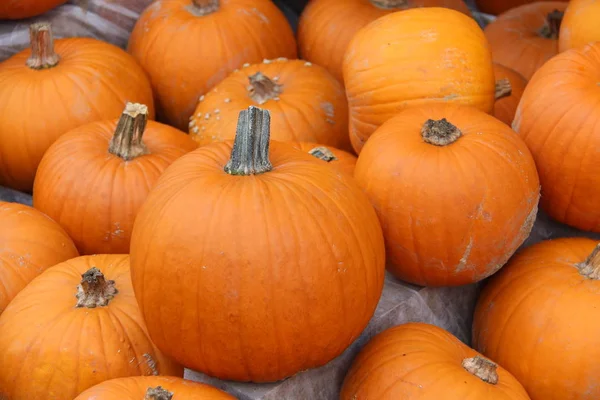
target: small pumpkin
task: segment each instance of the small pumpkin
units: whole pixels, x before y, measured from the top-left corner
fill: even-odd
[[[68,1],[69,0],[5,0],[0,2],[0,19],[6,19],[13,20],[29,18],[43,14],[52,9]]]
[[[493,115],[500,120],[510,126],[514,118],[520,99],[527,84],[527,80],[517,72],[511,69],[498,64],[494,64],[494,70],[496,81],[496,101],[494,105],[494,111]]]
[[[294,147],[311,155],[329,164],[338,171],[349,174],[351,177],[353,174],[357,159],[355,155],[345,151],[331,147],[307,142],[300,142],[293,145]]]
[[[359,155],[355,171],[355,178],[368,195],[379,216],[386,242],[388,270],[403,281],[426,286],[456,286],[480,281],[499,270],[529,235],[536,217],[539,194],[539,181],[533,159],[524,142],[507,126],[493,117],[474,108],[449,104],[433,104],[405,110],[379,128]]]
[[[495,15],[497,15],[526,4],[535,3],[539,0],[476,0],[475,2],[477,6],[478,10],[484,13]],[[570,0],[558,0],[566,3]]]
[[[559,42],[559,51],[562,52],[572,48],[579,48],[590,43],[600,41],[600,6],[600,2],[593,0],[571,0],[566,8],[560,29]]]
[[[370,399],[387,400],[409,399],[413,400],[428,399],[462,400],[467,398],[493,400],[530,400],[523,386],[508,371],[464,344],[450,333],[436,326],[424,323],[408,323],[390,328],[375,336],[361,351],[355,359],[344,381],[340,396],[340,400],[366,400]]]
[[[154,345],[149,338],[132,289],[128,255],[98,255],[77,257],[49,268],[36,278],[13,299],[0,318],[0,397],[15,400],[72,400],[81,392],[105,380],[121,377],[144,375],[164,375],[183,376],[183,369],[164,356]]]
[[[148,108],[141,104],[128,103],[119,120],[98,121],[77,128],[59,138],[48,150],[41,161],[35,181],[33,199],[34,207],[50,216],[66,229],[82,254],[129,254],[130,236],[136,214],[150,190],[164,170],[175,160],[186,153],[197,148],[196,143],[183,133],[173,128],[154,121],[148,121]]]

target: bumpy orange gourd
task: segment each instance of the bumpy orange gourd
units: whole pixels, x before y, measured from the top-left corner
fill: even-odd
[[[568,3],[557,1],[541,1],[512,9],[500,15],[497,19],[486,26],[484,31],[490,45],[494,62],[510,68],[518,72],[526,79],[530,79],[533,75],[545,62],[558,53],[558,36],[563,13]]]
[[[164,352],[188,367],[222,379],[262,382],[279,380],[306,369],[322,366],[343,352],[361,333],[372,316],[381,294],[384,278],[385,252],[381,228],[368,199],[351,177],[337,172],[319,160],[286,144],[273,141],[269,147],[269,112],[252,107],[240,113],[239,130],[235,142],[217,143],[203,147],[179,159],[163,175],[138,214],[132,237],[132,276],[136,295],[152,338]]]
[[[358,154],[367,140],[379,126],[402,110],[414,106],[433,103],[454,103],[470,105],[486,112],[492,112],[495,98],[495,82],[490,52],[485,38],[480,28],[474,20],[457,11],[441,8],[415,8],[382,17],[368,25],[356,34],[348,47],[344,61],[344,78],[349,106],[349,121],[350,139],[355,150]]]
[[[476,0],[477,7],[481,12],[496,15],[500,14],[509,10],[523,5],[538,2],[535,0]],[[566,3],[570,0],[557,0]]]
[[[11,300],[33,279],[49,267],[71,258],[77,257],[78,253],[72,241],[63,229],[49,217],[30,207],[16,203],[0,202],[0,314],[4,310]]]
[[[212,142],[235,139],[238,112],[252,106],[259,106],[271,112],[272,140],[295,142],[308,142],[321,143],[344,149],[351,149],[348,134],[348,118],[347,103],[343,87],[323,68],[301,60],[275,59],[277,60],[265,60],[262,64],[246,65],[240,70],[233,73],[200,99],[189,124],[190,134],[201,146]]]
[[[152,3],[142,14],[136,24],[130,38],[128,49],[149,74],[154,92],[159,119],[185,131],[200,96],[206,93],[235,69],[246,63],[256,63],[266,59],[281,57],[296,58],[297,52],[294,35],[283,13],[269,0],[160,0]]]
[[[502,266],[529,235],[536,217],[539,194],[539,181],[533,159],[524,142],[507,126],[493,117],[471,107],[453,105],[435,104],[405,110],[382,126],[369,141],[359,156],[354,176],[368,195],[380,218],[386,242],[388,270],[406,282],[429,286],[455,286],[479,281],[493,274]]]
[[[496,81],[496,100],[494,106],[494,111],[493,115],[500,120],[510,126],[514,118],[520,99],[527,84],[527,80],[522,75],[511,69],[498,64],[494,64],[494,70]]]
[[[298,44],[301,57],[326,68],[339,80],[343,80],[342,64],[345,51],[353,36],[362,28],[378,18],[388,14],[412,8],[423,7],[442,7],[454,9],[470,16],[470,12],[463,0],[348,0],[342,1],[320,0],[311,0],[306,6],[301,15],[298,26]]]
[[[41,23],[31,25],[32,50],[24,50],[0,64],[0,107],[3,116],[0,121],[0,184],[24,191],[31,191],[36,170],[44,153],[56,139],[68,131],[88,122],[118,117],[126,101],[138,101],[148,105],[150,118],[154,117],[152,93],[148,78],[132,57],[117,47],[94,39],[86,38],[59,39],[54,43],[49,24]]]
[[[528,84],[524,92],[512,126],[526,142],[536,162],[542,186],[541,205],[550,216],[563,223],[588,231],[600,232],[600,210],[598,206],[600,199],[600,172],[597,167],[597,162],[600,156],[600,125],[598,121],[600,98],[600,42],[580,49],[573,49],[557,55],[543,66]]]
[[[4,0],[0,2],[0,19],[9,19],[11,20],[28,18],[40,15],[68,1],[69,0]]]
[[[571,0],[568,5],[564,14],[560,30],[559,41],[559,51],[562,52],[572,48],[578,48],[590,43],[600,41],[600,2],[596,0]]]
[[[357,160],[356,156],[345,151],[328,146],[306,142],[302,142],[298,143],[294,143],[293,146],[298,149],[308,153],[313,156],[327,163],[338,171],[346,173],[353,176],[355,166]]]
[[[50,216],[66,229],[82,254],[128,254],[131,232],[136,215],[147,195],[162,173],[171,163],[184,154],[197,148],[197,144],[181,131],[154,121],[147,121],[148,110],[145,105],[128,103],[120,119],[95,122],[81,126],[62,136],[48,150],[41,161],[35,181],[33,200],[34,207]]]
[[[529,400],[529,397],[521,384],[506,370],[492,361],[482,357],[478,352],[465,345],[449,332],[433,325],[422,323],[408,323],[388,329],[374,337],[361,351],[355,359],[345,379],[340,396],[340,400],[398,400],[402,399],[419,400],[433,399],[456,400],[472,399],[499,400]]]
[[[597,361],[600,356],[600,308],[600,249],[595,241],[585,238],[568,238],[542,242],[522,251],[485,286],[476,306],[473,331],[473,343],[476,349],[501,364],[521,382],[533,400],[595,400],[600,398],[600,365]]]
[[[131,286],[129,255],[95,255],[75,258],[47,269],[18,294],[0,317],[0,398],[15,400],[71,400],[84,390],[106,380],[121,377],[158,374],[182,376],[183,369],[161,354],[149,338]]]

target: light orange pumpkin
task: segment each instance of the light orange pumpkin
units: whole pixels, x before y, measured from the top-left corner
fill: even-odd
[[[494,106],[494,111],[493,115],[500,120],[510,126],[514,118],[520,99],[527,84],[527,80],[522,75],[511,69],[498,64],[494,64],[494,70],[496,81],[496,100]]]
[[[559,39],[559,51],[562,52],[572,48],[580,48],[587,44],[600,41],[600,3],[596,0],[571,0],[568,5],[564,14],[560,30]]]
[[[527,4],[538,2],[537,0],[476,0],[477,7],[481,12],[489,14],[496,15],[500,14],[514,8]],[[570,0],[558,0],[566,3]]]
[[[4,0],[0,2],[0,19],[7,19],[11,20],[28,18],[40,15],[68,1],[69,0]]]
[[[325,162],[326,162],[338,171],[349,174],[351,176],[353,176],[355,166],[357,160],[356,156],[348,152],[328,146],[321,145],[307,142],[302,142],[293,144],[294,147],[307,153]]]

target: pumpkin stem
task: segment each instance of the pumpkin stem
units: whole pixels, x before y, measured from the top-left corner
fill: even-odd
[[[192,5],[188,9],[193,15],[198,16],[204,16],[215,12],[219,9],[220,5],[219,0],[192,0]]]
[[[174,394],[168,391],[160,386],[156,386],[158,387],[152,388],[153,387],[148,388],[145,395],[144,400],[170,400],[173,398]]]
[[[115,281],[111,280],[106,280],[102,272],[98,268],[94,267],[83,273],[81,283],[77,287],[77,295],[76,293],[77,302],[76,307],[79,308],[84,307],[91,308],[107,306],[110,300],[112,300],[118,292],[115,286]]]
[[[585,277],[592,280],[600,280],[600,244],[598,244],[592,252],[584,262],[576,265],[579,270],[580,274]]]
[[[127,162],[139,156],[150,153],[142,140],[147,121],[148,115],[148,107],[142,104],[128,102],[121,116],[109,145],[109,152],[121,158]]]
[[[406,8],[408,5],[408,0],[370,0],[373,5],[379,8],[385,9]]]
[[[224,168],[225,172],[231,175],[242,175],[246,176],[260,174],[270,171],[273,167],[269,159],[270,115],[269,110],[264,110],[254,106],[250,106],[247,110],[244,110],[239,113],[236,135],[230,159]]]
[[[497,80],[495,86],[495,100],[498,100],[502,98],[510,96],[512,93],[512,88],[510,82],[507,78],[502,78],[504,79]]]
[[[440,120],[432,120],[430,119],[425,122],[422,128],[421,133],[423,140],[427,143],[439,146],[445,146],[453,143],[459,139],[462,135],[462,132],[455,126],[444,118]]]
[[[556,40],[558,37],[562,20],[564,16],[564,11],[555,10],[547,15],[545,24],[540,31],[540,35],[543,37]]]
[[[478,355],[471,358],[467,358],[462,361],[462,365],[464,369],[473,375],[485,382],[494,385],[498,383],[497,364]]]
[[[282,92],[282,86],[276,83],[261,72],[258,72],[249,77],[250,84],[247,88],[250,97],[257,103],[261,105],[271,99],[277,98]]]
[[[332,151],[327,148],[323,146],[319,146],[312,149],[308,152],[311,155],[319,159],[324,161],[329,162],[337,160],[337,158]]]
[[[57,65],[60,58],[54,49],[54,41],[50,23],[46,22],[33,23],[29,27],[31,54],[25,64],[32,69],[46,69],[51,68]]]

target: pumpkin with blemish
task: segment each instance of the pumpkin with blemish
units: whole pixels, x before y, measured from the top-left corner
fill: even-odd
[[[559,51],[562,52],[572,48],[579,48],[594,42],[600,41],[600,1],[594,0],[571,0],[566,8],[560,29],[559,40]]]
[[[320,160],[326,163],[338,171],[348,174],[352,177],[357,160],[356,156],[348,152],[328,146],[321,145],[307,142],[301,142],[299,143],[294,143],[293,146],[298,149],[303,151]]]
[[[494,72],[496,80],[496,98],[493,115],[498,119],[510,126],[514,119],[519,102],[527,84],[527,80],[517,72],[509,68],[498,64],[494,64]]]

